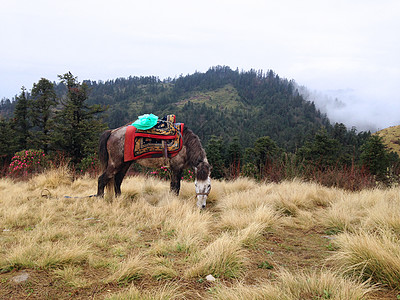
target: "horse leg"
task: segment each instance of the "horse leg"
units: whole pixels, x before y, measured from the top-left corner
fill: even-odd
[[[121,193],[121,187],[120,189],[123,180],[128,170],[132,163],[132,161],[130,161],[125,163],[124,163],[121,170],[116,174],[114,180],[114,184],[115,196],[119,196]]]
[[[108,165],[108,166],[102,175],[99,177],[98,182],[98,189],[97,196],[103,197],[104,195],[104,189],[108,184],[110,188],[113,184],[113,180],[115,183],[115,178],[116,174],[120,171],[120,167],[116,168],[111,166],[112,165]],[[115,190],[115,185],[114,188]]]
[[[183,170],[181,169],[179,170],[172,170],[170,188],[170,190],[173,192],[177,195],[179,195],[180,187],[180,183],[183,172]]]
[[[106,170],[100,177],[99,175],[98,182],[98,187],[97,196],[99,197],[103,197],[104,195],[104,190],[105,188],[112,178],[112,176],[110,176],[106,173],[108,172]]]

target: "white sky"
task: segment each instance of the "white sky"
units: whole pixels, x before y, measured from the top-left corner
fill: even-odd
[[[360,130],[377,129],[400,124],[400,98],[398,91],[400,80],[400,0],[394,0],[242,0],[167,0],[67,0],[0,0],[0,98],[10,98],[19,93],[22,85],[29,89],[43,77],[53,81],[58,81],[57,75],[70,71],[81,80],[104,80],[130,76],[153,75],[165,78],[207,71],[210,66],[222,65],[241,70],[273,70],[281,77],[293,79],[313,92],[312,98],[321,109],[326,109],[331,120],[345,123],[348,127],[355,126]],[[335,98],[339,100],[341,105],[335,105]]]

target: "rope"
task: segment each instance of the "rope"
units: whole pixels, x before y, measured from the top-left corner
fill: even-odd
[[[58,197],[53,197],[51,193],[48,189],[43,189],[41,192],[41,197],[44,198],[50,199],[51,198],[56,198]],[[65,198],[71,198],[75,199],[80,198],[86,198],[97,197],[96,193],[91,195],[78,197],[76,196],[69,196],[67,195],[63,197]]]
[[[41,192],[41,197],[46,198],[51,198],[51,192],[47,189],[43,189]]]
[[[79,196],[64,196],[64,198],[71,198],[75,199],[84,198],[88,198],[97,197],[97,196],[96,194],[92,194],[92,195],[77,197]]]

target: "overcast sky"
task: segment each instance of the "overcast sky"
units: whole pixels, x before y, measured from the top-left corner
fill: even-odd
[[[400,124],[400,97],[398,91],[400,84],[400,0],[258,0],[196,0],[140,0],[70,0],[66,1],[50,0],[0,0],[0,98],[10,98],[19,93],[22,85],[29,89],[43,77],[53,81],[58,81],[57,75],[71,71],[80,80],[105,80],[131,76],[154,75],[161,79],[206,71],[213,66],[222,65],[241,70],[273,70],[281,77],[292,79],[312,92],[309,98],[328,114],[331,120],[345,123],[348,127],[356,126],[358,130],[379,129]]]

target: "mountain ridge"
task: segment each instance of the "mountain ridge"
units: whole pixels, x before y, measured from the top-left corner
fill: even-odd
[[[196,132],[203,141],[207,142],[213,134],[229,141],[238,136],[243,146],[250,146],[258,137],[269,136],[283,148],[293,151],[309,137],[322,128],[330,127],[329,119],[315,107],[314,103],[306,100],[299,94],[296,83],[292,80],[281,78],[271,70],[266,72],[253,70],[239,72],[224,66],[211,67],[206,73],[196,73],[162,81],[155,77],[139,77],[121,78],[107,82],[86,82],[92,91],[89,100],[89,104],[100,104],[109,106],[108,114],[106,120],[110,127],[114,128],[135,120],[137,116],[146,113],[153,113],[160,116],[171,113],[176,114],[178,121],[185,123]]]
[[[83,81],[90,91],[87,103],[108,106],[108,110],[102,117],[110,128],[115,128],[136,120],[137,116],[147,113],[153,113],[161,117],[167,114],[175,114],[178,121],[184,123],[197,133],[205,145],[214,135],[230,143],[236,136],[243,147],[251,147],[256,139],[265,136],[270,136],[283,149],[293,152],[322,129],[332,133],[334,129],[326,115],[316,108],[314,102],[306,100],[299,90],[304,88],[297,85],[295,81],[280,77],[273,71],[252,70],[246,71],[233,70],[226,66],[216,66],[203,73],[197,72],[172,79],[168,78],[161,81],[157,76],[147,76],[122,78],[106,81],[95,81],[87,80]],[[0,104],[0,112],[12,118],[12,107],[16,103]],[[55,83],[54,87],[59,98],[66,94],[66,87],[61,83]]]

